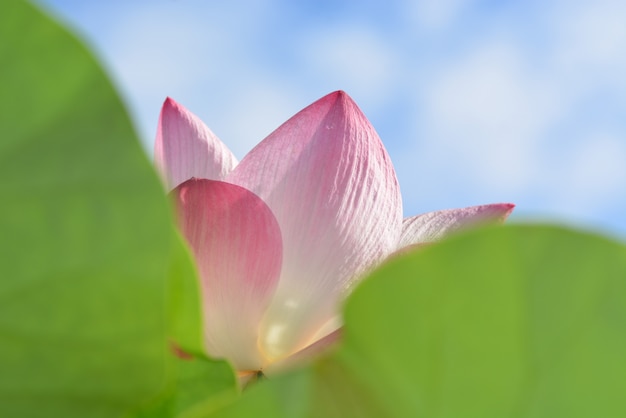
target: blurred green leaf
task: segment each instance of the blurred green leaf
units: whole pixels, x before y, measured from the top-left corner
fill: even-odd
[[[137,140],[126,112],[105,74],[84,46],[36,8],[22,1],[6,0],[0,2],[0,154],[0,255],[0,417],[116,417],[156,396],[166,385],[169,357],[165,290],[170,256],[180,253],[180,242],[173,240],[169,210],[163,190]]]
[[[212,416],[239,417],[263,414],[276,417],[494,417],[624,417],[626,407],[626,247],[603,237],[551,227],[515,226],[475,231],[391,261],[375,272],[350,297],[345,310],[344,342],[336,352],[317,360],[308,368],[272,378],[252,389],[237,402]],[[291,388],[291,394],[282,396],[287,385]]]
[[[236,378],[231,367],[227,362],[211,360],[202,356],[185,359],[178,359],[176,366],[176,379],[170,382],[169,386],[158,398],[136,412],[125,418],[193,418],[195,414],[195,409],[199,407],[203,411],[209,409],[216,410],[233,401],[238,395]]]
[[[215,410],[233,401],[239,394],[237,379],[233,369],[227,362],[209,359],[204,355],[201,318],[201,305],[198,282],[195,269],[188,249],[183,244],[182,237],[175,231],[176,241],[171,255],[168,285],[168,312],[171,350],[179,354],[170,374],[166,388],[155,398],[131,413],[126,418],[192,418],[198,406],[203,411],[208,409]]]

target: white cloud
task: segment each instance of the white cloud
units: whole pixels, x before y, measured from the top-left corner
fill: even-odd
[[[466,168],[466,175],[474,176],[477,183],[499,190],[524,190],[534,179],[534,172],[537,168],[536,156],[542,135],[546,129],[562,111],[557,102],[557,93],[546,83],[528,73],[525,59],[520,50],[511,44],[498,42],[486,45],[451,63],[435,80],[426,94],[424,107],[429,110],[426,121],[431,137],[438,138],[437,146],[456,158],[458,166]]]
[[[119,24],[112,40],[115,55],[114,64],[128,86],[139,93],[156,89],[162,89],[166,86],[174,91],[191,86],[201,78],[214,76],[216,66],[207,65],[209,56],[219,57],[225,53],[224,48],[217,40],[219,33],[211,29],[210,25],[202,25],[200,21],[194,18],[172,19],[165,10],[152,9],[138,11],[138,16],[129,16]]]
[[[302,59],[310,70],[314,72],[316,76],[324,79],[326,83],[345,90],[350,94],[359,98],[359,103],[371,109],[381,105],[390,98],[392,87],[398,82],[397,71],[399,66],[392,47],[385,38],[380,36],[370,28],[346,25],[341,27],[321,28],[315,28],[304,41],[304,45],[301,49]]]
[[[556,36],[556,41],[553,46],[553,52],[555,69],[560,76],[560,80],[569,83],[571,88],[583,92],[591,90],[598,86],[609,84],[621,90],[622,94],[626,93],[626,85],[623,81],[626,70],[626,3],[622,1],[595,1],[597,2],[569,3],[561,4],[553,11]]]
[[[406,4],[409,16],[422,27],[429,29],[444,29],[453,23],[459,14],[461,14],[472,2],[472,0],[408,0]]]
[[[557,32],[561,38],[563,49],[567,54],[571,54],[576,58],[597,63],[613,63],[617,60],[623,61],[623,53],[626,46],[626,26],[624,22],[626,15],[626,2],[601,2],[591,2],[567,7],[566,10],[559,9],[560,19],[555,20]]]
[[[626,189],[626,137],[604,132],[596,132],[587,136],[568,154],[563,155],[560,163],[561,181],[553,186],[555,203],[575,213],[589,213],[606,210],[611,210],[613,206],[620,204],[623,200]]]

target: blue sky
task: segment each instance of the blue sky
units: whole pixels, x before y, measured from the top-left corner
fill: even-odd
[[[329,92],[342,88],[353,97],[378,131],[393,160],[402,190],[406,215],[441,209],[507,201],[517,204],[514,220],[549,220],[626,237],[626,23],[626,3],[620,0],[517,2],[464,0],[322,1],[252,0],[248,1],[152,0],[89,2],[78,0],[39,0],[42,5],[77,31],[96,51],[126,101],[147,150],[151,152],[160,105],[168,95],[198,114],[239,158],[294,113]]]

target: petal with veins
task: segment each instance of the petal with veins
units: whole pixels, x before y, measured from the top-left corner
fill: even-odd
[[[433,242],[441,239],[450,234],[467,227],[488,223],[499,223],[504,222],[514,208],[513,204],[505,203],[500,204],[495,204],[475,206],[461,209],[454,209],[431,212],[403,219],[403,230],[399,242],[398,249],[413,245]]]
[[[215,180],[223,180],[228,173],[235,167],[237,161],[231,152],[199,118],[171,98],[167,98],[164,103],[160,115],[155,145],[155,162],[162,174],[169,190],[194,177]]]
[[[282,261],[282,241],[279,226],[269,207],[254,194],[244,188],[224,182],[199,179],[192,179],[182,184],[173,191],[178,209],[179,225],[194,254],[202,286],[205,340],[208,353],[215,357],[227,357],[238,370],[257,370],[263,367],[265,360],[258,351],[258,330],[259,324],[276,288]]]
[[[301,111],[271,134],[247,155],[225,180],[252,190],[268,204],[280,224],[284,246],[283,265],[278,289],[262,325],[262,335],[266,336],[260,345],[270,359],[279,359],[309,344],[311,336],[337,313],[342,298],[361,274],[395,250],[400,235],[402,210],[399,188],[392,164],[376,132],[361,111],[348,95],[340,91],[326,96]]]

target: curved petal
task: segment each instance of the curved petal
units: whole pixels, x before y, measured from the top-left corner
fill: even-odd
[[[206,349],[211,356],[229,358],[238,370],[259,370],[265,362],[258,349],[258,326],[276,288],[282,261],[282,244],[279,226],[271,211],[264,202],[251,192],[241,187],[219,181],[192,179],[182,184],[173,191],[178,208],[179,225],[190,246],[195,257],[201,281]]]
[[[216,180],[223,180],[228,173],[235,167],[237,161],[231,152],[199,118],[172,99],[168,97],[163,104],[158,124],[154,156],[156,164],[163,176],[169,191],[192,177]]]
[[[315,340],[311,345],[309,345],[286,358],[272,364],[264,370],[264,374],[270,376],[278,373],[290,368],[311,360],[320,355],[325,353],[338,344],[341,339],[343,333],[343,329],[339,328],[328,334],[320,339]]]
[[[315,332],[337,313],[341,299],[363,272],[395,250],[401,230],[401,199],[396,177],[390,159],[373,127],[349,96],[343,92],[335,92],[324,97],[298,113],[270,135],[247,155],[226,180],[241,185],[259,195],[269,206],[280,224],[284,246],[283,266],[278,289],[262,325],[262,347],[269,358],[278,359],[290,354],[308,344]]]
[[[431,212],[404,219],[403,224],[403,230],[398,245],[398,249],[418,244],[424,244],[439,240],[452,233],[467,227],[479,224],[487,223],[504,222],[513,210],[515,205],[508,203],[503,203],[499,204],[495,204],[475,206],[461,209],[454,209]]]

